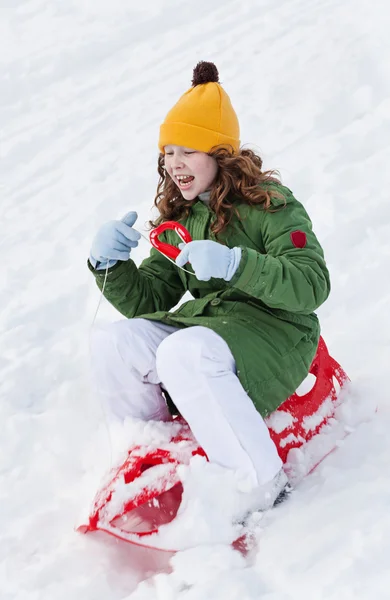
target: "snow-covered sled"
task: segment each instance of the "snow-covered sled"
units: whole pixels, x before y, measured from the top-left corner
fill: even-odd
[[[188,464],[195,455],[207,456],[197,443],[185,421],[178,418],[178,432],[166,443],[153,447],[149,444],[145,446],[136,445],[129,450],[125,462],[112,471],[110,480],[96,495],[88,523],[81,525],[77,531],[84,533],[99,530],[131,543],[156,549],[156,536],[161,526],[173,522],[179,510],[183,492],[178,466]],[[339,391],[349,379],[342,368],[329,354],[324,341],[320,338],[318,349],[309,372],[316,379],[312,389],[304,395],[293,394],[266,420],[271,435],[287,471],[296,469],[296,453],[304,450],[333,419],[339,400]],[[334,448],[334,440],[332,446],[324,448],[322,456],[316,453],[313,464],[305,463],[306,471],[311,470]],[[290,455],[293,459],[289,465]]]

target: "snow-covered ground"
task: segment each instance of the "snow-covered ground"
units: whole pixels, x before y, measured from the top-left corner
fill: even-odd
[[[1,200],[0,259],[3,266],[0,282],[0,600],[173,600],[218,599],[263,600],[388,600],[390,583],[390,413],[388,372],[390,361],[390,60],[388,0],[218,0],[129,2],[125,0],[15,0],[3,3],[1,29]],[[219,545],[196,549],[145,561],[141,551],[100,535],[80,536],[73,531],[80,510],[94,493],[103,471],[111,465],[112,449],[100,404],[93,392],[88,372],[88,338],[100,294],[85,266],[91,240],[100,223],[137,209],[140,226],[148,219],[155,191],[158,126],[168,110],[190,84],[192,69],[198,60],[214,60],[241,120],[242,140],[262,153],[266,167],[279,168],[283,181],[307,207],[325,251],[333,282],[332,296],[319,311],[325,341],[353,381],[355,394],[379,405],[375,418],[359,427],[296,491],[290,501],[269,516],[253,565],[247,566],[240,555]],[[103,301],[97,320],[114,320],[118,314]],[[137,262],[150,251],[145,240],[133,255]],[[162,573],[138,583],[158,567]]]

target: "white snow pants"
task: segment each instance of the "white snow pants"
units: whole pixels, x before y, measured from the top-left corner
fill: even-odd
[[[235,362],[227,343],[212,330],[201,326],[180,329],[160,323],[140,318],[134,318],[120,321],[95,329],[92,335],[91,348],[92,370],[95,383],[105,405],[112,417],[122,420],[129,416],[145,420],[171,420],[161,386],[167,390],[178,410],[188,423],[193,433],[211,461],[249,476],[253,484],[261,485],[271,480],[281,468],[282,464],[265,422],[254,406],[235,373]]]

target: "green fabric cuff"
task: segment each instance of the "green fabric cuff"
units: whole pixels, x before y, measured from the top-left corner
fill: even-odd
[[[255,250],[241,246],[242,254],[240,264],[235,274],[231,280],[230,285],[243,291],[249,293],[256,283],[253,278],[256,272],[257,279],[262,269],[262,264],[264,261],[264,256]]]
[[[107,270],[106,269],[98,270],[94,268],[88,258],[87,263],[88,269],[92,272],[95,277],[97,281],[103,281],[106,276],[106,272],[107,272],[107,280],[113,281],[120,277],[123,273],[123,272],[128,270],[132,270],[129,263],[131,263],[134,268],[136,268],[134,262],[130,259],[127,261],[119,261],[114,265]]]

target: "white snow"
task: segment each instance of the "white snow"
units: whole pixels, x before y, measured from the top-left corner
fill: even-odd
[[[279,434],[289,427],[291,427],[296,420],[291,414],[283,410],[277,410],[270,415],[267,419],[267,424],[268,428]]]
[[[317,412],[310,416],[305,417],[303,420],[302,426],[305,431],[313,431],[322,423],[324,419],[332,415],[333,411],[333,403],[331,398],[327,398],[320,408]]]
[[[0,258],[4,266],[0,286],[0,600],[199,600],[254,600],[388,600],[390,581],[390,413],[388,372],[390,361],[390,174],[390,24],[387,0],[277,0],[224,0],[188,2],[153,0],[146,2],[67,0],[14,0],[2,6],[0,67],[1,87],[1,145]],[[260,152],[267,168],[279,168],[283,181],[306,206],[325,252],[332,279],[332,296],[318,312],[328,349],[352,379],[352,394],[363,406],[378,406],[374,417],[355,427],[334,452],[298,486],[291,499],[255,524],[260,546],[249,564],[228,546],[211,543],[175,554],[156,555],[101,534],[79,535],[73,531],[81,510],[89,503],[125,438],[109,438],[105,416],[88,376],[88,340],[99,294],[85,263],[96,227],[133,209],[139,212],[138,226],[145,234],[156,187],[157,136],[159,124],[167,111],[190,84],[193,66],[201,59],[215,61],[241,121],[242,141]],[[206,500],[210,510],[198,527],[211,531],[219,508],[225,506],[224,489],[217,486]],[[119,314],[103,301],[96,319],[113,321]],[[150,250],[144,240],[133,255],[138,263]],[[188,516],[187,527],[197,527],[198,516]]]

